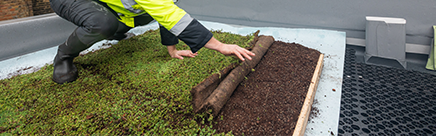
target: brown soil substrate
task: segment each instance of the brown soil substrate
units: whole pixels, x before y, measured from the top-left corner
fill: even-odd
[[[212,125],[218,133],[231,131],[235,135],[292,135],[300,113],[308,89],[321,52],[293,43],[287,43],[276,40],[259,63],[241,84],[237,88],[229,100],[219,114],[215,119],[216,124]]]

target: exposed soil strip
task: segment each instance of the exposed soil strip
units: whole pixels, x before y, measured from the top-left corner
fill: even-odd
[[[225,132],[226,133],[231,131],[235,135],[293,135],[296,125],[306,97],[320,56],[320,52],[294,43],[286,43],[276,40],[255,68],[237,88],[229,100],[215,119],[216,124],[212,127],[217,130],[217,133]]]

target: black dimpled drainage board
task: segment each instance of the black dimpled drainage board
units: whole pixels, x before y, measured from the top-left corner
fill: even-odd
[[[344,74],[342,88],[342,93],[338,131],[338,135],[349,136],[389,136],[393,135],[406,136],[412,136],[416,135],[421,136],[432,136],[436,135],[436,76],[419,72],[408,71],[401,69],[370,65],[355,62],[355,51],[347,48],[344,66]]]

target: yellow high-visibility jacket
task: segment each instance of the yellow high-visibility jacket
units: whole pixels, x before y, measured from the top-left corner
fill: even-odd
[[[119,15],[119,20],[125,24],[130,27],[134,27],[134,17],[144,14],[148,14],[161,25],[187,44],[189,46],[190,46],[192,51],[195,52],[205,45],[212,37],[212,33],[211,33],[202,25],[195,19],[193,18],[181,8],[174,4],[173,0],[98,0],[105,3],[113,10]]]

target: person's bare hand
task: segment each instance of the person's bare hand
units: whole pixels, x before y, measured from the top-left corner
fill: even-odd
[[[172,46],[167,46],[168,52],[172,58],[175,58],[183,60],[184,58],[182,57],[194,57],[198,55],[198,53],[192,53],[192,51],[190,50],[177,50],[175,46],[176,45],[170,45]]]
[[[227,56],[232,55],[237,56],[240,60],[245,61],[245,59],[251,60],[252,59],[251,56],[255,56],[256,55],[252,52],[237,45],[231,44],[226,44],[222,43],[213,37],[207,42],[207,43],[205,46],[206,48],[211,49],[218,51],[223,54]]]
[[[170,54],[172,58],[175,58],[183,60],[184,58],[182,57],[190,57],[192,58],[198,55],[198,53],[192,53],[192,51],[188,50],[176,50],[175,52]]]
[[[248,50],[241,47],[237,45],[231,44],[222,44],[221,49],[217,50],[221,53],[227,56],[233,55],[238,57],[240,60],[245,61],[245,59],[252,60],[251,56],[255,56],[255,54]]]

